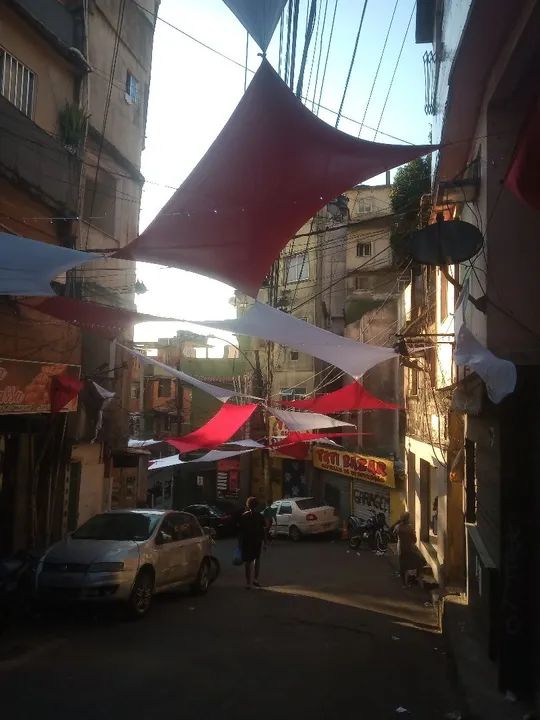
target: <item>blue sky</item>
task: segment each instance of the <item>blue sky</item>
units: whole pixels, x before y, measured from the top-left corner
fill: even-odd
[[[146,179],[141,210],[141,230],[147,225],[204,154],[233,111],[244,91],[244,70],[196,43],[158,20],[155,37],[146,144],[142,168]],[[140,312],[181,317],[191,320],[216,319],[234,316],[234,310],[228,302],[233,293],[232,289],[218,282],[187,272],[140,263],[137,274],[149,290],[137,299]],[[414,44],[414,15],[390,95],[380,126],[380,130],[415,144],[428,141],[429,123],[423,110],[424,92],[422,55],[427,47]],[[245,58],[246,32],[222,0],[161,0],[160,17],[243,64]],[[362,119],[396,0],[369,0],[354,66],[342,114],[358,121]],[[337,111],[341,100],[363,5],[362,0],[338,0],[334,33],[321,104]],[[386,50],[361,135],[363,139],[372,140],[378,122],[399,51],[415,0],[399,0]],[[145,340],[174,335],[177,327],[170,323],[145,323],[136,328],[136,340]],[[302,0],[300,8],[299,41],[296,65],[298,69],[303,42],[308,0]],[[268,58],[277,70],[279,51],[279,25],[268,52]],[[249,66],[254,71],[260,62],[258,47],[250,39]],[[323,62],[335,0],[329,0],[323,50]],[[339,129],[357,136],[360,124],[341,119]],[[336,116],[321,109],[319,116],[334,125]],[[326,0],[317,0],[322,22]],[[307,89],[311,59],[309,55],[304,83]],[[394,142],[380,133],[377,142]],[[314,70],[308,97],[313,96]]]

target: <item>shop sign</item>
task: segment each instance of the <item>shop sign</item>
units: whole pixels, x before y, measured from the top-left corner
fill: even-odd
[[[7,414],[23,414],[50,413],[50,388],[52,376],[63,374],[79,379],[80,367],[75,365],[54,364],[17,360],[0,359],[0,415]],[[74,397],[60,412],[70,412],[77,410],[77,397]]]
[[[226,495],[231,496],[238,495],[239,491],[239,484],[240,463],[239,459],[225,459],[217,462],[217,488],[218,496],[221,497]]]
[[[313,463],[314,467],[350,477],[356,479],[391,487],[395,486],[393,461],[387,459],[369,456],[357,453],[353,453],[342,450],[336,450],[316,447],[313,452]]]

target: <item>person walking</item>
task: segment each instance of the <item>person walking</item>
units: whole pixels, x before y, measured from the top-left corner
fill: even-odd
[[[404,589],[409,587],[410,576],[412,572],[419,574],[425,563],[423,558],[416,545],[417,541],[416,533],[410,522],[410,514],[405,511],[395,529],[398,539],[398,551],[400,575]]]
[[[239,522],[239,545],[242,561],[245,567],[246,589],[251,589],[252,585],[256,587],[260,587],[259,579],[261,551],[265,540],[265,521],[263,515],[257,511],[258,503],[256,497],[248,497],[246,504],[246,510],[242,515]]]

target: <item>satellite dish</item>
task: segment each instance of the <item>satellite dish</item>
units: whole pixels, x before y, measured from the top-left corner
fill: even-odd
[[[410,255],[417,263],[433,266],[441,266],[459,263],[470,259],[478,253],[483,243],[483,235],[477,227],[469,223],[459,220],[439,221],[413,233],[407,240],[407,248]]]

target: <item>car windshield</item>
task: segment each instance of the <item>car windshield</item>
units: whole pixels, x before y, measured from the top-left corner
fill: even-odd
[[[145,540],[149,538],[161,517],[156,514],[132,513],[107,513],[94,516],[72,534],[72,539],[115,540],[119,541],[132,540]]]
[[[295,501],[297,506],[300,510],[307,510],[316,508],[320,507],[320,503],[315,500],[315,498],[306,498]]]

